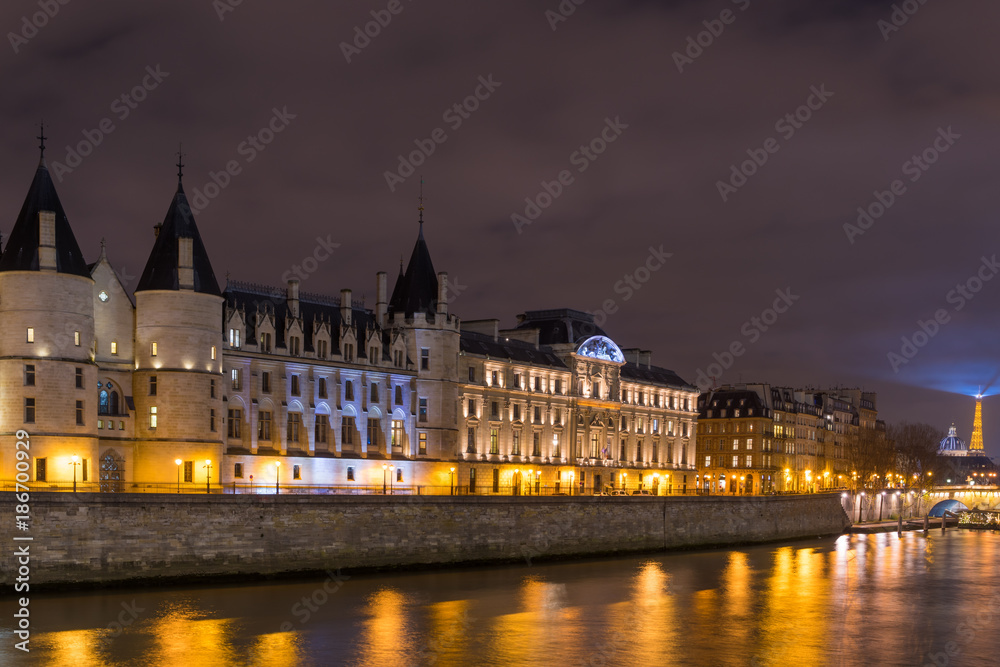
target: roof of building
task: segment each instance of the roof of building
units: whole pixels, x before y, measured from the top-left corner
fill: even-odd
[[[257,312],[272,313],[274,317],[275,335],[274,348],[286,348],[286,323],[292,316],[288,306],[286,291],[279,288],[243,282],[229,281],[224,294],[227,310],[237,309],[244,311],[246,319],[246,339],[248,344],[257,345]],[[303,330],[303,351],[314,352],[314,334],[318,323],[330,323],[331,346],[334,350],[339,349],[342,320],[339,298],[306,292],[299,292],[299,313]],[[374,313],[355,302],[351,307],[351,318],[359,343],[356,353],[359,359],[367,359],[367,348],[364,344],[371,330],[378,330]],[[379,331],[382,350],[382,361],[391,361],[389,332]]]
[[[622,379],[626,380],[684,388],[696,391],[696,387],[692,386],[671,370],[655,366],[638,365],[633,362],[628,362],[622,366],[620,371]]]
[[[406,317],[411,317],[416,313],[435,314],[438,293],[438,281],[423,233],[422,220],[418,236],[405,272],[397,281],[390,300],[388,308],[390,313],[401,313]]]
[[[193,291],[221,296],[221,292],[215,277],[209,258],[181,183],[179,179],[177,189],[157,236],[143,272],[135,291],[160,290],[179,290],[178,261],[178,238],[192,238],[194,284]]]
[[[698,402],[699,414],[699,419],[718,418],[731,418],[735,416],[730,410],[747,408],[757,410],[753,416],[768,416],[766,406],[757,392],[749,389],[719,389],[701,395]],[[709,410],[717,409],[721,412],[715,413],[715,417],[709,417]],[[746,416],[752,416],[746,413],[742,413]]]
[[[556,368],[567,368],[562,360],[547,346],[537,348],[533,345],[523,341],[508,339],[497,341],[490,335],[462,330],[460,336],[460,348],[462,352],[528,364],[549,366]]]
[[[56,272],[90,277],[90,273],[60,201],[46,163],[41,159],[37,168],[29,190],[0,259],[0,271],[39,271],[39,212],[50,211],[55,214]]]
[[[546,345],[577,344],[595,335],[608,336],[595,322],[592,314],[586,312],[572,309],[551,309],[547,310],[528,311],[519,317],[518,329],[537,329],[539,333],[539,344]]]
[[[948,431],[948,435],[940,441],[939,447],[939,451],[943,452],[947,451],[951,452],[958,451],[968,451],[968,448],[963,440],[958,437],[956,428],[954,424],[952,424]]]

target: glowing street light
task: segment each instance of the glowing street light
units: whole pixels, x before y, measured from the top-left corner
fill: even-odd
[[[387,490],[387,483],[386,479],[388,467],[387,463],[382,465],[383,471],[383,495],[385,495]]]
[[[180,493],[180,475],[182,460],[178,458],[179,459],[175,459],[175,463],[177,467],[177,493]]]
[[[390,464],[388,468],[390,472],[390,495],[392,495],[393,490],[394,476],[392,472],[395,468],[395,466]]]
[[[206,493],[210,493],[210,483],[212,463],[210,459],[205,461],[205,466],[203,466],[206,470]]]
[[[450,494],[454,496],[454,485],[455,467],[450,467]]]
[[[275,461],[276,477],[276,495],[280,493],[279,483],[280,461]]]
[[[76,474],[77,466],[81,465],[80,464],[78,455],[73,455],[70,463],[73,467],[73,492],[75,493],[77,490],[77,478]]]

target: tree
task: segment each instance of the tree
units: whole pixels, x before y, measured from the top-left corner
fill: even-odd
[[[846,457],[852,476],[853,487],[855,491],[866,488],[876,489],[878,479],[893,467],[894,461],[894,450],[885,430],[880,428],[858,428],[848,437],[846,449]]]
[[[915,478],[918,479],[933,471],[937,463],[937,453],[939,445],[944,436],[943,432],[926,423],[915,423],[901,422],[891,426],[888,431],[888,437],[892,442],[895,452],[895,459],[897,470],[905,476],[907,484],[912,484]]]

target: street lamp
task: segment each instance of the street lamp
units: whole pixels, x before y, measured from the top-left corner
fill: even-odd
[[[540,476],[541,472],[540,470],[536,470],[535,475],[536,475],[535,482],[536,486],[535,490],[537,494],[540,494]]]
[[[454,496],[454,485],[455,467],[450,467],[450,494]]]
[[[884,502],[885,491],[880,492],[879,514],[879,521],[881,521],[882,513],[882,509]]]
[[[383,471],[383,495],[386,495],[387,485],[386,478],[388,467],[387,463],[382,465]]]
[[[531,495],[532,489],[532,481],[533,469],[529,469],[528,474],[527,472],[528,480],[528,495]]]
[[[279,479],[280,465],[281,465],[280,461],[275,461],[276,477],[276,495],[280,494]]]
[[[626,493],[627,485],[627,481],[628,473],[622,473],[622,491]]]
[[[570,481],[569,488],[569,495],[572,496],[574,492],[574,471],[570,471],[569,476]]]
[[[864,496],[866,495],[864,491],[861,491],[858,500],[858,523],[862,522],[861,521],[862,503],[863,505]]]
[[[70,465],[74,466],[73,467],[73,492],[75,493],[77,490],[77,478],[76,474],[77,466],[81,465],[80,464],[78,455],[73,455]]]
[[[206,470],[206,493],[210,493],[210,483],[212,463],[210,459],[205,461],[205,466],[203,466]]]
[[[390,475],[390,494],[392,494],[394,481],[394,474],[391,474]],[[391,473],[395,468],[395,466],[391,465],[390,464],[388,468],[390,472]]]

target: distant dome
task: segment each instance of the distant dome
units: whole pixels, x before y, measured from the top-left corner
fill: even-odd
[[[959,453],[964,454],[968,454],[968,448],[963,440],[957,437],[955,425],[952,424],[946,437],[942,439],[939,445],[939,454],[952,455]]]

